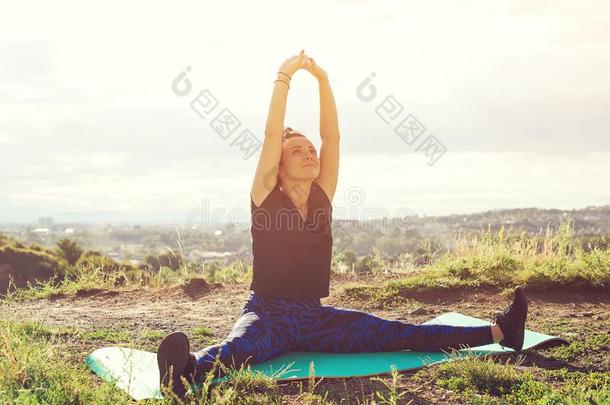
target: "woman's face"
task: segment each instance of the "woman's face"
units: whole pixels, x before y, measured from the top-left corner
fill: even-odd
[[[313,180],[319,176],[320,168],[319,160],[315,146],[305,137],[297,136],[285,140],[282,145],[282,153],[280,163],[279,174],[282,179],[287,177],[293,179],[306,180],[304,179]]]

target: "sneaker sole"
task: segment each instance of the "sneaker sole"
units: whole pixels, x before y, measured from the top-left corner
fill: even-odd
[[[172,379],[170,389],[179,397],[184,397],[186,391],[180,379],[181,374],[185,369],[188,363],[190,350],[188,338],[183,332],[173,332],[165,337],[158,348],[157,355],[157,362],[159,369],[160,381],[160,387],[165,387],[169,386],[169,373],[172,372]]]

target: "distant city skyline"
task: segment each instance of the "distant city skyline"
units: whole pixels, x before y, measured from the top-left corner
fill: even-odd
[[[413,153],[405,156],[370,154],[366,157],[348,156],[342,159],[337,191],[333,200],[333,218],[360,219],[372,217],[415,215],[430,216],[473,213],[505,208],[537,208],[575,209],[609,204],[610,192],[606,176],[610,171],[610,154],[592,154],[586,159],[574,160],[570,157],[551,156],[543,157],[532,154],[494,153],[446,154],[443,163],[429,167],[423,162],[423,157]],[[158,223],[187,223],[192,214],[206,211],[207,223],[226,223],[234,221],[246,223],[250,220],[249,189],[255,159],[236,165],[234,159],[220,158],[206,159],[207,164],[193,163],[194,175],[177,177],[174,173],[160,170],[147,176],[117,178],[85,186],[60,185],[41,189],[49,198],[61,201],[61,196],[82,193],[74,210],[66,211],[61,203],[36,210],[33,205],[20,212],[18,218],[0,218],[0,222],[34,222],[41,216],[51,216],[55,222],[79,222],[94,223],[117,222],[151,224]],[[140,188],[137,184],[155,184],[154,188],[143,193]],[[219,178],[208,167],[227,173],[225,177]],[[96,207],[96,201],[106,201],[107,208]],[[362,166],[362,160],[368,161],[368,166]],[[378,177],[378,171],[387,174]]]

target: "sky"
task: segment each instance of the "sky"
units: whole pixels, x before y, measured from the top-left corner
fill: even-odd
[[[249,220],[249,192],[258,155],[247,155],[234,140],[243,130],[262,141],[275,74],[284,60],[303,50],[328,72],[338,109],[341,144],[339,183],[333,203],[335,217],[365,217],[369,215],[449,215],[519,207],[572,209],[610,203],[610,25],[610,3],[599,1],[445,1],[334,1],[298,2],[143,2],[17,2],[0,9],[0,222],[35,222],[41,216],[52,216],[56,222],[184,223],[206,204],[220,212],[218,221]],[[316,80],[304,69],[294,74],[289,92],[285,125],[305,133],[319,148],[319,100]],[[225,108],[241,123],[233,135],[219,134],[213,127],[213,118]],[[217,104],[208,116],[191,106],[205,91]],[[400,136],[397,125],[416,121],[419,137]],[[188,94],[183,80],[173,83],[182,72],[190,84]]]

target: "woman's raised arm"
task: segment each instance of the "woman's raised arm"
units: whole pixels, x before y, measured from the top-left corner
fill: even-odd
[[[304,69],[310,72],[318,81],[319,87],[320,109],[320,134],[321,138],[320,159],[320,173],[316,181],[326,193],[332,203],[338,180],[339,158],[339,142],[340,138],[336,105],[328,77],[327,72],[317,65],[314,59],[308,57],[305,63]]]
[[[251,190],[251,199],[258,208],[261,204],[275,186],[277,181],[277,177],[281,155],[281,139],[284,129],[284,122],[286,107],[287,95],[290,81],[294,73],[302,67],[306,58],[303,49],[299,54],[288,59],[280,66],[274,86],[265,129],[265,138],[263,142],[261,153],[256,170]]]

